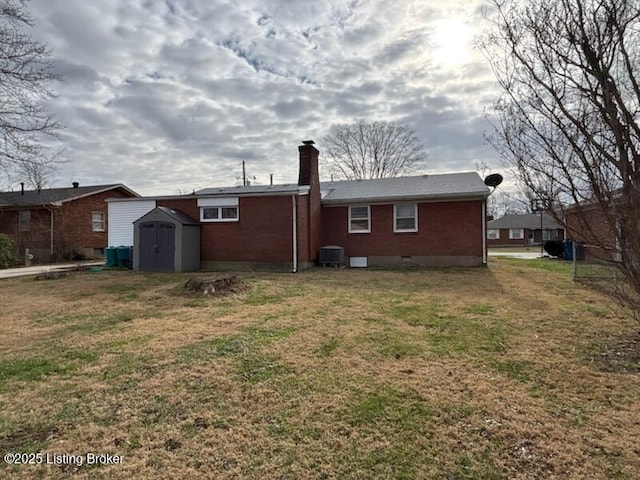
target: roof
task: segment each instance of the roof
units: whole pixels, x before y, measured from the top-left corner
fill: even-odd
[[[140,218],[136,222],[141,220],[153,213],[157,211],[161,211],[162,212],[174,220],[183,225],[196,225],[200,226],[200,222],[196,221],[181,211],[162,206],[158,206]]]
[[[510,215],[506,215],[498,219],[487,222],[487,228],[491,229],[510,228],[524,228],[532,230],[540,229],[540,213],[532,213],[534,214]],[[544,212],[542,221],[543,223],[543,228],[554,228],[559,229],[564,227],[557,223],[553,217]]]
[[[300,186],[297,184],[281,184],[279,185],[254,185],[246,186],[224,187],[219,187],[207,188],[196,191],[194,195],[238,195],[267,194],[271,193],[276,194],[291,194],[299,192],[301,190],[307,190],[309,186]]]
[[[328,182],[321,182],[321,189],[323,193],[322,204],[342,204],[347,203],[410,200],[426,200],[476,198],[486,198],[491,191],[476,172],[463,172],[461,173],[441,174],[375,179]]]
[[[12,207],[59,204],[80,198],[100,193],[114,189],[121,188],[138,198],[138,194],[122,184],[110,184],[108,185],[102,185],[71,187],[55,188],[36,190],[30,190],[10,192],[0,192],[0,207]]]

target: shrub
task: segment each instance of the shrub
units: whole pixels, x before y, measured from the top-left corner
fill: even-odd
[[[9,236],[5,234],[0,234],[0,268],[7,268],[17,263],[17,259],[15,255],[15,248],[13,243]]]

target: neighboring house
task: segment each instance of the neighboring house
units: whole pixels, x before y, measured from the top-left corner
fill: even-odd
[[[299,147],[299,178],[297,184],[273,185],[259,185],[203,189],[191,195],[109,199],[109,245],[134,245],[134,265],[139,265],[141,243],[135,246],[133,222],[158,207],[164,207],[182,216],[181,223],[196,222],[200,224],[200,266],[202,270],[219,269],[273,268],[295,271],[317,263],[320,248],[328,244],[343,247],[346,256],[353,265],[482,265],[486,263],[485,222],[486,199],[490,192],[477,173],[467,173],[320,183],[318,169],[318,151],[310,140]],[[158,260],[158,270],[167,269],[175,254],[169,250],[179,243],[172,237],[179,227],[179,222],[145,222],[145,239],[156,237],[156,255],[162,256],[162,246],[167,244],[167,255]]]
[[[535,214],[510,215],[506,215],[500,218],[487,222],[487,240],[488,246],[521,246],[540,245],[541,241],[554,240],[559,240],[563,241],[565,238],[565,229],[553,217],[546,213],[542,213],[542,225],[540,212]]]
[[[569,237],[577,244],[581,246],[580,250],[587,260],[600,261],[620,261],[623,257],[624,250],[628,251],[629,247],[626,233],[622,225],[624,218],[634,218],[634,212],[628,212],[621,205],[620,197],[617,193],[612,200],[609,208],[604,209],[595,203],[585,202],[569,206],[565,213],[565,221]]]
[[[83,256],[88,257],[102,256],[107,243],[108,220],[106,198],[137,198],[138,194],[121,184],[86,186],[80,186],[75,181],[72,187],[35,190],[21,190],[14,192],[0,192],[0,233],[8,234],[17,248],[19,256],[23,257],[27,248],[36,261],[45,262],[58,259],[66,259]]]

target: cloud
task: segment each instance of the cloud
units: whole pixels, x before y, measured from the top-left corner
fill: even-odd
[[[399,121],[415,129],[429,154],[428,168],[433,171],[469,170],[477,159],[493,162],[495,155],[484,144],[482,133],[487,127],[481,113],[496,97],[494,81],[484,60],[473,50],[462,64],[443,65],[435,54],[434,33],[443,19],[454,17],[461,20],[450,25],[479,23],[477,10],[482,1],[445,0],[394,2],[357,0],[302,2],[283,0],[249,0],[241,2],[226,0],[32,0],[30,7],[35,21],[34,36],[50,45],[57,70],[65,79],[53,85],[57,95],[48,105],[66,126],[61,144],[70,160],[56,175],[58,184],[122,182],[145,194],[168,194],[216,185],[234,185],[243,159],[257,180],[267,184],[271,172],[279,183],[294,182],[297,177],[297,146],[301,140],[320,139],[332,124],[349,122],[356,118]]]

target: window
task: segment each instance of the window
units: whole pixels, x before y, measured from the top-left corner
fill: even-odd
[[[205,222],[222,221],[234,221],[238,220],[238,207],[201,207],[201,221]]]
[[[31,211],[29,210],[22,210],[20,211],[19,212],[19,231],[30,231],[31,221]]]
[[[418,232],[417,204],[401,204],[399,205],[394,205],[394,232]]]
[[[500,237],[500,230],[498,229],[488,229],[487,232],[487,239],[494,240],[499,239]]]
[[[524,229],[522,228],[511,228],[509,231],[509,239],[524,239]]]
[[[350,206],[349,209],[349,233],[370,233],[370,206]]]
[[[198,199],[198,205],[200,208],[200,220],[203,222],[222,222],[239,221],[239,202],[238,197],[219,197],[217,198],[204,198]]]
[[[97,232],[104,232],[105,230],[105,213],[103,212],[92,212],[92,231]]]

